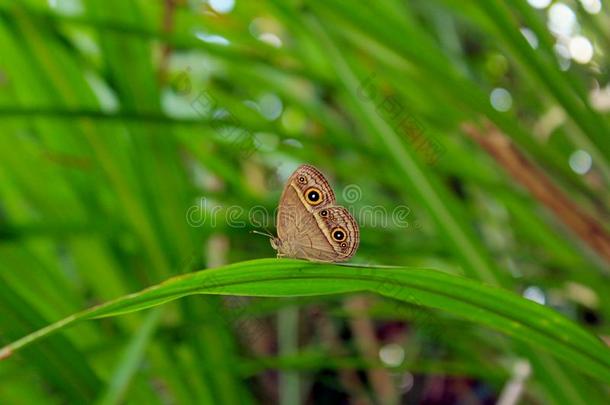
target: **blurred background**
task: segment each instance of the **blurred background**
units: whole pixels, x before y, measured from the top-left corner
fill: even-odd
[[[17,0],[0,0],[0,343],[6,343],[79,310],[139,290],[181,273],[275,255],[267,239],[249,231],[274,232],[274,211],[286,179],[302,162],[317,166],[329,179],[340,203],[352,211],[361,225],[361,245],[352,263],[430,267],[496,285],[553,308],[608,342],[610,309],[610,94],[608,56],[610,49],[610,5],[599,0],[385,0],[370,2],[331,0]],[[83,323],[34,345],[0,364],[0,402],[6,404],[146,403],[417,404],[608,403],[608,388],[546,355],[513,342],[499,334],[447,314],[417,307],[398,313],[387,299],[358,295],[283,299],[201,296],[182,299],[150,311]]]

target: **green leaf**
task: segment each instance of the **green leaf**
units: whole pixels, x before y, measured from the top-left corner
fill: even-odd
[[[398,301],[439,309],[502,332],[515,340],[528,343],[561,359],[575,368],[605,382],[610,384],[610,350],[597,338],[555,311],[501,289],[460,277],[433,270],[418,268],[392,268],[369,266],[356,267],[342,265],[313,263],[296,260],[261,259],[249,261],[175,277],[137,293],[131,294],[73,315],[48,326],[6,346],[0,352],[0,358],[78,321],[119,315],[152,307],[192,294],[242,295],[268,297],[286,297],[363,292],[372,292]],[[397,304],[396,312],[402,308]]]

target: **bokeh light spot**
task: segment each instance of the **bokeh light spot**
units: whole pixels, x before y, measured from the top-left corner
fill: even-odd
[[[202,32],[197,32],[196,31],[195,36],[202,41],[209,43],[221,45],[225,46],[230,44],[229,40],[221,36],[213,34],[209,34]]]
[[[550,30],[557,35],[570,36],[575,32],[577,25],[576,15],[570,7],[563,3],[554,3],[548,10],[548,25]]]
[[[520,30],[522,34],[526,39],[532,48],[537,48],[538,46],[538,39],[534,32],[531,30],[527,28],[521,28]]]
[[[589,63],[593,56],[593,46],[587,38],[583,36],[576,36],[571,38],[568,45],[571,58],[578,63],[583,64]]]
[[[542,305],[544,305],[546,301],[546,298],[544,293],[539,287],[535,286],[530,286],[525,289],[523,293],[523,297],[530,300],[538,303]]]
[[[509,110],[512,106],[512,97],[510,93],[506,89],[502,88],[496,88],[491,91],[490,96],[490,101],[493,108],[499,111],[504,112]]]
[[[266,32],[267,33],[262,33],[258,38],[259,40],[277,48],[281,47],[282,46],[282,42],[280,38],[276,35],[272,33]]]
[[[533,7],[539,9],[546,8],[551,2],[551,0],[528,0],[528,3]]]
[[[228,13],[232,11],[235,5],[235,0],[209,0],[209,4],[211,8],[215,11],[219,13],[224,14]]]
[[[598,14],[601,10],[602,5],[600,0],[580,0],[580,2],[582,6],[585,10],[586,11],[591,14]]]
[[[264,93],[259,99],[258,103],[260,112],[266,119],[270,120],[274,120],[278,118],[281,114],[283,109],[283,104],[280,98],[276,95],[272,93]]]
[[[575,173],[583,175],[587,173],[591,169],[592,165],[592,158],[590,154],[583,150],[577,150],[570,155],[569,162],[570,167]]]
[[[379,356],[381,361],[388,366],[392,367],[396,367],[401,365],[405,357],[405,353],[403,347],[395,343],[391,343],[382,347],[379,351]]]

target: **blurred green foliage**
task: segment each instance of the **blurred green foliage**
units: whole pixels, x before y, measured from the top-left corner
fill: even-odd
[[[543,303],[573,321],[565,324],[583,346],[610,335],[610,260],[593,241],[608,242],[610,207],[610,91],[607,53],[610,49],[609,5],[594,1],[416,0],[357,2],[330,0],[203,1],[199,0],[0,0],[0,341],[5,344],[85,308],[132,293],[181,273],[275,255],[267,239],[248,232],[273,230],[273,214],[286,177],[301,163],[313,164],[327,174],[340,202],[358,215],[362,242],[353,263],[423,267],[511,291],[517,307],[520,295]],[[29,346],[0,363],[0,403],[339,403],[359,400],[372,403],[490,403],[517,384],[519,403],[607,403],[608,378],[583,373],[589,364],[578,356],[540,351],[532,328],[526,338],[515,339],[490,331],[489,326],[509,334],[510,324],[496,324],[459,300],[447,308],[416,300],[408,313],[397,313],[391,299],[374,296],[324,294],[350,291],[338,277],[296,298],[186,297],[148,311],[81,323]],[[501,134],[525,160],[511,167],[466,128]],[[544,199],[523,181],[554,184],[557,194]],[[241,294],[264,297],[283,285],[279,281]],[[598,368],[608,371],[607,350],[592,343],[589,354],[599,350]],[[563,217],[551,203],[570,200],[575,210]],[[571,224],[587,217],[599,227],[577,230]],[[553,318],[540,311],[541,330],[553,327]],[[425,331],[431,320],[444,332],[433,336]],[[567,343],[554,335],[549,338],[552,351]],[[267,268],[263,260],[252,271],[261,275]],[[354,313],[360,298],[367,304]]]

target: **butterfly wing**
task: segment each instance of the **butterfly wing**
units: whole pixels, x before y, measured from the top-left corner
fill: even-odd
[[[344,207],[340,206],[331,206],[316,211],[314,215],[328,242],[333,248],[337,256],[336,261],[342,261],[347,260],[354,255],[359,245],[360,236],[359,235],[359,227],[357,222],[350,212]]]
[[[308,165],[302,165],[290,176],[280,198],[277,215],[277,227],[278,237],[281,241],[286,238],[296,220],[303,224],[305,213],[297,209],[303,206],[306,212],[312,213],[315,207],[320,208],[335,204],[335,197],[334,192],[321,172],[312,166]],[[319,191],[320,200],[311,202],[307,198],[307,192]]]
[[[335,251],[320,228],[313,213],[307,209],[299,197],[297,192],[293,187],[286,189],[283,195],[278,213],[278,238],[274,241],[279,255],[293,258],[314,259],[325,261],[334,261]]]
[[[359,227],[355,219],[346,208],[339,206],[331,206],[313,212],[313,217],[315,224],[309,220],[310,216],[305,215],[304,226],[298,227],[298,231],[291,235],[287,246],[290,246],[290,251],[286,256],[329,262],[339,262],[347,260],[354,255],[359,245]]]
[[[290,177],[280,199],[277,217],[277,227],[278,237],[273,240],[271,245],[278,250],[278,255],[290,257],[333,262],[347,260],[354,254],[359,242],[359,231],[357,223],[351,214],[343,207],[335,206],[336,199],[333,191],[322,173],[312,166],[308,165],[302,165]]]
[[[317,169],[310,165],[302,165],[291,175],[288,181],[287,188],[291,183],[295,189],[300,192],[302,196],[307,208],[311,208],[311,210],[325,206],[335,205],[336,201],[335,195],[331,187],[323,174]],[[320,199],[316,201],[313,201],[308,198],[308,192],[313,192],[311,191],[320,193]]]

